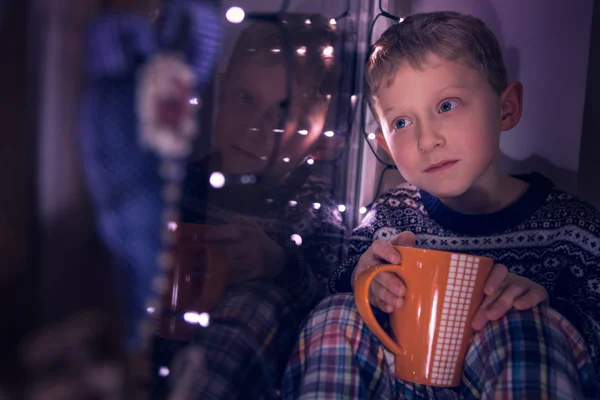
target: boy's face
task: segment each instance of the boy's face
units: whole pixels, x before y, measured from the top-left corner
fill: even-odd
[[[232,67],[222,83],[219,114],[216,129],[216,142],[223,159],[223,167],[226,173],[241,174],[261,173],[266,166],[270,158],[278,136],[281,140],[277,158],[272,175],[283,176],[292,171],[306,156],[321,133],[329,104],[325,97],[307,93],[307,88],[300,87],[292,78],[292,100],[286,116],[286,71],[284,65],[250,61]]]
[[[482,73],[459,61],[449,61],[430,54],[420,70],[415,70],[407,62],[400,66],[391,85],[381,84],[375,105],[382,127],[384,141],[379,141],[387,148],[402,175],[408,181],[440,198],[452,198],[460,196],[473,187],[485,184],[495,172],[495,159],[499,146],[499,137],[501,130],[501,111],[499,98]]]

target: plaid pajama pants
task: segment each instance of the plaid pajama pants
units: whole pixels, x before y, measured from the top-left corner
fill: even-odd
[[[229,288],[210,315],[210,325],[206,328],[199,328],[198,334],[191,343],[187,343],[156,339],[154,348],[153,361],[155,381],[153,387],[153,399],[166,398],[166,392],[171,388],[178,388],[178,399],[194,400],[227,399],[260,399],[274,397],[280,388],[282,374],[297,337],[302,316],[299,311],[291,307],[293,300],[287,292],[274,284],[256,281],[242,283]],[[158,373],[161,366],[169,366],[171,373],[168,377],[161,378]]]
[[[313,311],[303,327],[284,375],[283,384],[284,398],[317,399],[547,399],[600,399],[600,391],[594,369],[581,336],[571,324],[554,310],[543,307],[521,312],[511,311],[499,321],[488,323],[485,329],[475,335],[465,360],[461,386],[456,388],[432,387],[405,382],[394,377],[393,358],[368,329],[358,314],[352,294],[338,294],[325,299]]]

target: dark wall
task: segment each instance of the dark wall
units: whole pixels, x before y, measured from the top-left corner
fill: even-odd
[[[588,70],[585,106],[582,135],[578,181],[578,194],[585,200],[593,204],[596,208],[600,209],[600,105],[600,76],[597,71],[600,71],[600,2],[596,1],[594,5]]]
[[[0,134],[0,304],[3,309],[0,334],[0,379],[9,377],[14,370],[12,358],[16,349],[15,343],[36,323],[35,302],[37,284],[35,280],[35,217],[34,190],[35,172],[34,117],[36,113],[35,101],[30,98],[32,81],[26,79],[31,72],[28,68],[28,1],[22,0],[4,2],[0,8],[4,15],[0,16],[0,81],[2,85],[0,92],[0,112],[2,124]]]

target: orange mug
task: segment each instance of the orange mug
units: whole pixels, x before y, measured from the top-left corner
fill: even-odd
[[[175,229],[175,243],[172,249],[173,267],[168,274],[169,289],[162,297],[161,313],[158,324],[158,335],[164,338],[175,340],[190,340],[199,325],[191,318],[185,318],[193,314],[198,320],[199,314],[210,311],[217,303],[225,291],[228,271],[228,259],[225,244],[212,243],[208,244],[203,240],[209,225],[186,223],[178,223]]]
[[[365,323],[375,335],[395,356],[395,374],[399,379],[430,386],[456,387],[460,385],[463,362],[472,337],[471,322],[484,297],[484,284],[490,273],[494,263],[490,258],[440,251],[396,246],[402,257],[402,265],[383,264],[371,267],[357,277],[354,291],[357,308]],[[406,285],[405,304],[390,314],[390,325],[395,339],[389,336],[375,319],[368,297],[369,286],[377,274],[387,271],[396,273]]]

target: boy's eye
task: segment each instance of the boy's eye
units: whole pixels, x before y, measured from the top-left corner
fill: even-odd
[[[401,129],[411,124],[411,121],[408,120],[403,118],[398,118],[400,119],[395,120],[393,124],[393,129]]]
[[[449,111],[459,105],[459,101],[455,99],[448,99],[450,100],[445,100],[440,104],[439,111],[440,113],[444,113]]]

